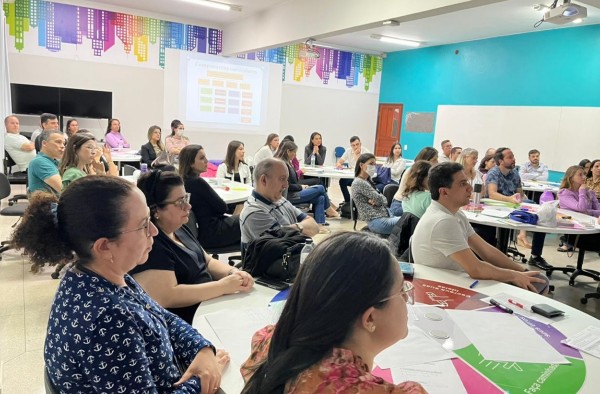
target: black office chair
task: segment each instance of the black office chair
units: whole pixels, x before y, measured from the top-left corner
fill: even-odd
[[[24,203],[16,203],[8,206],[0,211],[0,216],[11,216],[20,218],[11,227],[15,227],[19,222],[21,217],[23,216],[28,205],[28,202]],[[10,184],[6,175],[0,172],[0,201],[7,197],[11,195],[11,188]],[[2,258],[1,253],[14,248],[9,241],[2,241],[0,244],[0,261]]]
[[[387,201],[387,203],[388,209],[391,205],[393,200],[394,195],[395,195],[399,188],[399,185],[393,184],[389,184],[385,186],[383,190],[383,194]]]
[[[224,254],[241,252],[241,244],[233,244],[218,248],[211,248],[211,250],[205,249],[205,251],[213,257],[218,260],[219,254]],[[197,240],[199,233],[198,228],[198,224],[197,219],[193,211],[189,212],[188,222],[185,224],[192,233]],[[241,265],[242,255],[228,256],[228,262],[230,266],[234,266],[236,261],[240,261],[239,265]]]
[[[14,161],[7,151],[5,149],[5,156],[3,161],[3,165],[4,173],[7,177],[10,184],[14,185],[15,184],[27,185],[28,179],[27,172],[21,172],[13,173],[11,168],[17,164]],[[27,200],[27,194],[17,194],[8,200],[9,205],[12,205],[16,203],[20,200]]]

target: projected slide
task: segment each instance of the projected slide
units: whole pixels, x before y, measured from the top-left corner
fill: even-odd
[[[187,58],[187,95],[186,116],[188,120],[200,122],[240,125],[257,126],[261,124],[262,102],[265,75],[262,68],[231,63],[218,62]]]

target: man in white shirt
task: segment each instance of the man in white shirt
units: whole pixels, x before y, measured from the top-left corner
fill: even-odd
[[[529,161],[523,164],[520,168],[519,173],[522,180],[543,181],[548,181],[548,168],[546,164],[540,163],[540,153],[537,149],[533,149],[528,152]]]
[[[336,164],[337,169],[341,169],[346,161],[348,164],[348,168],[354,168],[357,160],[361,154],[366,153],[370,153],[370,151],[362,146],[361,142],[358,136],[354,136],[350,138],[350,143],[351,147],[345,150],[344,154],[341,157]],[[344,201],[348,204],[350,200],[350,196],[348,188],[352,183],[354,179],[340,179],[339,182],[340,188],[344,197]]]
[[[411,246],[415,264],[422,264],[443,269],[464,270],[474,279],[497,280],[539,293],[547,292],[548,279],[537,271],[527,271],[477,235],[460,208],[468,204],[473,190],[460,164],[456,163],[442,163],[430,169],[429,182],[432,202],[419,222],[412,237]]]
[[[453,147],[451,142],[449,141],[451,140],[443,140],[441,143],[442,153],[438,158],[438,162],[440,163],[447,162],[451,162],[451,152]]]
[[[20,125],[19,120],[15,115],[10,115],[5,118],[4,122],[7,133],[5,137],[5,149],[16,164],[20,173],[28,170],[29,162],[36,157],[34,143],[19,133],[19,129]]]

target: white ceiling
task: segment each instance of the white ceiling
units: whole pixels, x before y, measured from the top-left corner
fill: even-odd
[[[401,21],[399,26],[380,27],[333,36],[318,37],[318,43],[338,45],[357,50],[365,50],[379,52],[393,52],[410,48],[382,42],[369,37],[372,33],[424,42],[423,46],[433,46],[536,31],[594,24],[600,24],[600,4],[600,0],[581,0],[576,2],[588,8],[588,18],[580,25],[556,25],[544,23],[538,28],[533,27],[534,23],[542,18],[543,13],[532,10],[536,0],[507,0],[482,6],[422,19]],[[228,34],[226,25],[263,12],[288,2],[301,0],[220,0],[223,2],[242,6],[242,12],[217,10],[197,5],[185,0],[104,0],[103,3],[118,7],[141,10],[148,13],[159,14],[185,20],[195,20],[211,24],[216,27],[224,28],[224,34]],[[311,15],[294,15],[295,21],[303,17],[308,20]],[[550,4],[553,0],[540,0],[541,4]],[[299,37],[299,42],[305,41]]]

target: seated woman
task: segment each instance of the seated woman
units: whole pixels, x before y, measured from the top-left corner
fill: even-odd
[[[316,157],[315,158],[315,165],[320,166],[324,165],[327,151],[326,147],[322,145],[322,138],[321,134],[317,132],[313,132],[310,137],[309,145],[305,146],[304,155],[304,165],[310,165],[312,156]]]
[[[376,159],[374,155],[370,153],[365,153],[358,158],[355,168],[355,177],[352,185],[351,192],[352,198],[357,209],[360,220],[367,222],[369,230],[378,234],[389,235],[400,217],[393,216],[387,207],[387,202],[385,197],[377,191],[371,179],[375,173],[376,163]]]
[[[88,175],[105,174],[105,166],[98,160],[96,160],[96,156],[100,154],[97,144],[93,135],[86,133],[77,133],[69,138],[65,150],[63,157],[60,163],[59,172],[61,174],[63,191],[71,182]],[[104,153],[109,164],[109,173],[112,175],[117,175],[117,169],[111,158],[109,149],[105,149]]]
[[[147,164],[148,168],[152,168],[152,164],[160,154],[164,152],[165,148],[161,141],[161,127],[154,125],[148,129],[148,143],[141,146],[141,162]]]
[[[268,158],[272,158],[278,147],[280,143],[279,137],[277,133],[272,133],[268,135],[265,145],[258,150],[255,154],[253,161],[253,165],[255,166],[261,161]]]
[[[109,119],[107,129],[105,135],[105,144],[109,147],[113,149],[122,148],[129,148],[130,145],[122,134],[121,131],[120,120],[112,118],[114,119]]]
[[[584,168],[579,166],[571,166],[566,171],[558,192],[558,197],[560,208],[583,213],[595,217],[600,217],[600,204],[595,193],[589,189],[586,183],[586,179],[584,173]],[[576,236],[567,236],[566,241],[559,246],[558,251],[565,252],[569,252],[574,250],[573,245]],[[587,238],[594,239],[594,236],[580,236],[580,239]],[[600,239],[596,235],[595,240],[600,243]]]
[[[400,144],[396,143],[392,145],[389,156],[383,166],[391,168],[391,178],[394,183],[399,184],[402,174],[406,167],[406,163],[402,156],[402,148]]]
[[[166,149],[169,154],[179,155],[181,150],[186,146],[190,144],[190,142],[188,138],[184,136],[185,128],[181,121],[176,119],[171,122],[171,135],[165,138]]]
[[[252,184],[252,176],[249,167],[244,160],[245,152],[244,145],[242,142],[234,140],[230,142],[227,148],[226,156],[224,162],[219,165],[217,171],[216,178],[223,178],[247,184]]]
[[[277,393],[332,393],[409,394],[426,393],[425,389],[416,382],[389,383],[371,373],[376,355],[408,335],[408,317],[407,304],[412,304],[414,291],[411,283],[404,281],[397,261],[391,254],[386,241],[365,232],[342,232],[334,235],[323,241],[311,252],[302,266],[276,326],[267,326],[254,334],[252,341],[251,356],[240,368],[246,383],[242,394]],[[328,278],[327,286],[323,286],[323,278]]]
[[[250,291],[253,285],[253,279],[248,273],[241,271],[213,258],[206,253],[186,225],[191,207],[189,203],[190,194],[186,192],[182,178],[174,172],[155,170],[141,175],[137,183],[138,188],[144,193],[150,212],[150,219],[159,231],[154,237],[154,244],[145,264],[133,268],[131,274],[155,301],[190,324],[200,302],[227,294]]]
[[[202,145],[191,144],[185,147],[180,153],[179,174],[184,179],[185,188],[190,194],[190,203],[198,223],[198,242],[207,249],[224,247],[236,244],[239,245],[241,241],[241,229],[238,215],[226,215],[228,211],[228,206],[200,174],[204,173],[207,169],[208,160]]]
[[[588,188],[596,194],[597,198],[600,198],[600,159],[595,159],[590,164],[590,168],[587,174],[587,178],[586,183]]]
[[[584,174],[586,174],[589,172],[591,165],[591,161],[588,159],[582,159],[579,163],[578,165],[584,169]]]
[[[464,167],[464,171],[468,179],[469,183],[473,188],[475,184],[479,184],[483,185],[483,175],[479,172],[477,168],[478,158],[478,151],[472,148],[465,148],[461,153],[456,161]]]
[[[13,234],[12,242],[29,255],[33,263],[54,263],[76,257],[77,264],[66,273],[58,288],[51,308],[44,351],[45,371],[56,392],[92,392],[100,388],[114,388],[114,392],[137,392],[186,393],[211,392],[218,389],[222,370],[228,361],[228,355],[220,351],[215,353],[214,347],[188,324],[156,303],[126,272],[145,262],[158,230],[150,220],[144,196],[132,183],[117,177],[87,176],[72,183],[58,199],[54,195],[42,192],[34,193],[22,221]],[[184,374],[179,371],[178,362],[185,370]]]
[[[421,218],[431,203],[431,193],[429,192],[428,179],[428,172],[432,166],[429,162],[421,160],[414,163],[410,170],[403,195],[404,199],[402,204],[404,213],[408,212],[411,213],[419,218]]]
[[[68,139],[77,133],[79,129],[79,125],[77,120],[75,119],[69,119],[66,123],[65,129],[65,133]]]
[[[296,155],[297,151],[297,145],[293,142],[288,140],[282,143],[275,154],[275,158],[281,159],[287,165],[289,174],[288,179],[288,191],[287,200],[296,205],[306,203],[311,203],[315,220],[319,225],[327,225],[325,220],[327,215],[329,217],[338,217],[339,215],[331,206],[329,198],[323,186],[319,185],[310,186],[300,184],[291,162]]]
[[[494,157],[494,154],[487,154],[481,161],[478,169],[481,174],[484,175],[491,169],[496,165]]]
[[[394,196],[390,208],[391,211],[394,216],[401,216],[403,212],[402,206],[403,194],[407,177],[410,170],[406,170],[402,176],[400,181],[398,190]],[[433,165],[436,165],[438,162],[438,153],[436,149],[432,147],[425,147],[419,152],[415,158],[415,161],[424,160],[429,162]]]

